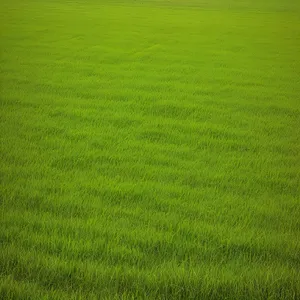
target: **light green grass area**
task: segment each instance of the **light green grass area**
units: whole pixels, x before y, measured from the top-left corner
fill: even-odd
[[[300,133],[300,1],[294,0],[155,0],[141,1],[77,0],[1,0],[1,6],[0,193],[0,299],[167,299],[300,299]]]

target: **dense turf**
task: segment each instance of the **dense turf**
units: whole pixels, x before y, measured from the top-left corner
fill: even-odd
[[[27,299],[295,299],[300,297],[300,250],[299,167],[300,161],[299,118],[300,82],[300,2],[295,0],[235,0],[103,1],[1,0],[1,124],[0,280],[0,298]]]

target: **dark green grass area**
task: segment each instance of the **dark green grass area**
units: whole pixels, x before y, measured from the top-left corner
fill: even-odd
[[[300,299],[300,182],[300,134],[300,2],[295,0],[244,0],[104,1],[1,0],[1,64],[0,139],[0,299]]]

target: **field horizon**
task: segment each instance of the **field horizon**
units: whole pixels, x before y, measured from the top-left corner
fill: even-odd
[[[1,0],[1,45],[0,153],[0,299],[275,299],[300,299],[300,135],[300,55],[300,2],[272,0],[210,0],[85,1],[29,0]]]

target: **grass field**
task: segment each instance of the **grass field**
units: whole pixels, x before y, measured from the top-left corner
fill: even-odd
[[[138,1],[80,0],[76,1],[56,0],[1,0],[1,105],[0,138],[0,299],[300,299],[300,61],[300,0],[158,0]]]

